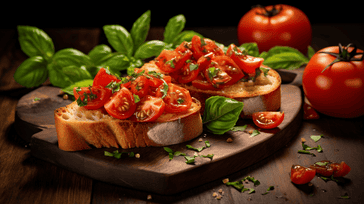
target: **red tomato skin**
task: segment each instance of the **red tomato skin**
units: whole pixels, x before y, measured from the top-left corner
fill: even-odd
[[[364,61],[339,62],[335,63],[322,72],[326,66],[337,58],[329,54],[319,53],[319,52],[324,51],[338,53],[339,49],[337,45],[331,47],[323,48],[312,57],[306,67],[302,77],[303,89],[306,97],[316,111],[333,117],[348,118],[355,118],[364,115]],[[363,52],[359,48],[357,52]],[[353,49],[352,48],[348,48],[349,52]]]
[[[105,68],[101,68],[96,75],[93,82],[93,86],[95,87],[99,85],[101,85],[103,87],[107,86],[110,82],[115,81],[117,82],[122,81],[116,77],[117,76],[111,75],[107,73]]]
[[[86,106],[82,106],[86,108],[86,109],[93,110],[101,108],[109,99],[112,93],[113,92],[109,89],[105,88],[100,85],[99,86],[91,87],[91,91],[98,96],[97,97],[97,98],[88,102]],[[84,98],[83,93],[85,92],[89,94],[90,94],[90,88],[88,87],[81,87],[81,91],[79,92],[75,91],[77,90],[77,87],[74,87],[73,91],[76,101],[81,95],[81,99],[83,99]]]
[[[342,177],[348,174],[351,170],[351,169],[344,161],[339,164],[337,163],[333,163],[330,165],[333,169],[333,177]]]
[[[165,104],[163,100],[164,99],[153,97],[155,96],[148,95],[143,98],[142,98],[140,102],[137,103],[137,107],[135,112],[130,118],[131,121],[142,122],[150,122],[154,121],[160,117],[163,113],[165,108]],[[143,111],[144,111],[144,114],[150,113],[144,118],[138,118],[138,114]]]
[[[123,87],[121,87],[121,88],[118,92],[114,93],[109,101],[104,104],[104,107],[108,114],[115,118],[122,119],[126,119],[130,117],[134,113],[136,109],[136,105],[134,101],[134,97],[132,93],[127,88]],[[121,107],[123,106],[125,101],[129,102],[129,107],[126,111],[122,111]]]
[[[260,128],[265,129],[271,129],[275,128],[283,122],[284,118],[284,112],[280,113],[281,112],[257,112],[252,114],[252,117],[254,124]],[[260,117],[264,116],[263,117],[263,118]]]
[[[291,169],[291,181],[296,184],[300,184],[299,185],[308,183],[314,178],[316,174],[316,170],[314,169],[308,168],[298,165],[293,165]]]
[[[300,9],[288,5],[280,4],[275,7],[279,9],[282,5],[282,11],[278,14],[272,17],[268,17],[256,14],[257,12],[262,14],[263,8],[253,8],[243,16],[239,22],[237,30],[239,44],[251,42],[256,42],[259,48],[259,51],[267,51],[271,48],[278,45],[292,47],[297,49],[303,53],[307,53],[307,49],[311,42],[312,38],[312,29],[308,18]],[[273,6],[267,6],[267,10],[271,10]]]

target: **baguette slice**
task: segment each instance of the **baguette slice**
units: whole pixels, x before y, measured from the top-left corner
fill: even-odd
[[[267,111],[275,111],[279,109],[281,105],[281,78],[279,74],[274,69],[269,69],[267,77],[265,77],[263,73],[258,77],[257,77],[255,82],[242,82],[240,81],[235,84],[221,89],[215,90],[202,90],[195,87],[189,84],[177,84],[180,86],[188,89],[192,97],[194,97],[200,101],[202,106],[201,113],[203,113],[206,99],[212,96],[216,96],[217,95],[235,99],[244,103],[244,107],[240,117],[245,118],[250,118],[254,112]],[[150,61],[150,62],[143,65],[142,70],[159,72],[164,74],[168,74],[161,71],[155,63],[154,61]]]
[[[202,133],[203,127],[200,112],[201,105],[199,101],[193,98],[193,102],[190,109],[186,112],[175,114],[165,113],[154,122],[133,122],[129,120],[122,120],[114,118],[108,114],[104,109],[92,110],[87,110],[86,108],[78,106],[75,101],[65,107],[57,108],[54,113],[59,148],[65,151],[75,151],[89,149],[93,147],[99,148],[106,147],[111,147],[127,149],[130,148],[152,146],[163,146],[181,143],[192,139],[198,136]]]

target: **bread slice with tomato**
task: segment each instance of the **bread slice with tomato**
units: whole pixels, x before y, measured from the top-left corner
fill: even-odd
[[[94,148],[111,147],[127,149],[129,148],[153,146],[163,146],[181,143],[192,139],[198,136],[202,133],[203,129],[202,121],[200,113],[201,105],[199,101],[191,96],[187,90],[171,83],[168,77],[165,78],[161,75],[154,72],[139,72],[134,75],[123,78],[119,78],[109,73],[106,69],[102,68],[95,77],[92,87],[75,87],[74,90],[75,101],[65,107],[57,108],[54,113],[59,148],[66,151],[76,151]]]
[[[241,114],[242,118],[250,118],[254,112],[267,111],[275,111],[279,109],[281,105],[281,79],[279,74],[274,70],[270,68],[262,66],[263,58],[249,56],[233,44],[228,47],[226,53],[210,39],[200,37],[195,35],[190,43],[184,42],[174,50],[163,50],[160,55],[153,60],[143,66],[140,70],[159,72],[171,76],[173,82],[189,90],[190,94],[201,102],[203,112],[204,108],[204,103],[207,98],[217,95],[235,99],[244,102],[244,107]]]

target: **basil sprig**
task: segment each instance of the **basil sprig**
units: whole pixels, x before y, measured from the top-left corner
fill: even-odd
[[[204,112],[202,120],[206,128],[214,134],[223,134],[228,131],[235,126],[239,118],[244,105],[243,103],[233,99],[220,96],[212,96],[206,100]]]
[[[89,57],[80,51],[72,48],[63,49],[56,52],[54,46],[52,39],[42,30],[38,28],[30,26],[18,26],[19,42],[22,50],[29,58],[24,61],[17,69],[14,75],[14,78],[16,82],[28,88],[38,86],[45,82],[49,78],[50,82],[55,86],[62,87],[66,87],[75,82],[92,78],[91,71],[93,64]]]

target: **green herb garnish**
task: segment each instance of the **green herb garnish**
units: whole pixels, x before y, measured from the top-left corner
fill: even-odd
[[[265,195],[269,193],[269,191],[274,190],[274,186],[269,186],[269,187],[266,192],[261,195]]]
[[[231,131],[245,131],[247,127],[247,125],[243,125],[245,126],[235,126],[231,128]]]
[[[321,135],[311,135],[310,138],[316,142],[318,142],[321,138],[322,137],[323,137],[322,133]]]
[[[117,150],[113,151],[112,153],[107,151],[104,151],[104,156],[114,157],[118,159],[120,159],[122,154],[128,154],[129,157],[134,157],[135,153],[134,155],[134,152],[120,152]]]
[[[260,134],[260,131],[256,130],[254,130],[250,136],[251,137],[253,137]]]

